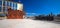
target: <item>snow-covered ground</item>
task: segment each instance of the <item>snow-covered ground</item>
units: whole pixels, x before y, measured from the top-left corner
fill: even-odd
[[[5,20],[0,20],[0,28],[60,28],[60,24],[58,24],[46,21],[41,21],[29,19],[3,19]]]

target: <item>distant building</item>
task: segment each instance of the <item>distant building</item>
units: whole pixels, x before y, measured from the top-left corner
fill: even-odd
[[[27,16],[24,18],[29,19],[35,19],[35,17],[33,16]]]
[[[54,21],[60,21],[60,14],[57,14],[57,16],[54,16]]]
[[[60,21],[60,17],[56,16],[54,16],[54,21]]]

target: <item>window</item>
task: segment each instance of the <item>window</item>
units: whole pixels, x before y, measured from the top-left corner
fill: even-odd
[[[0,13],[2,10],[1,11],[2,8],[2,1],[0,1]]]
[[[0,5],[2,5],[2,1],[0,1]]]
[[[17,4],[15,2],[13,5],[14,10],[18,9],[17,8]]]
[[[0,11],[1,13],[1,9],[2,9],[0,5]]]

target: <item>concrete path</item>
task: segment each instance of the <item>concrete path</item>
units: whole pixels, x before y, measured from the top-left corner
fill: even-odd
[[[0,20],[0,28],[60,28],[60,24],[58,24],[46,21],[41,21],[28,19],[6,19],[4,20]]]

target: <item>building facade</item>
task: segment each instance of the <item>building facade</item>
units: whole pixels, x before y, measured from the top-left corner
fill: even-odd
[[[21,3],[9,1],[4,0],[0,0],[0,12],[4,13],[5,11],[7,14],[8,10],[8,6],[9,7],[13,10],[16,10],[12,12],[11,13],[10,15],[14,14],[12,13],[14,12],[18,13],[18,10],[23,11],[23,4]],[[20,18],[20,17],[24,18],[22,17],[24,15],[22,14],[22,16],[20,16],[16,16]],[[17,15],[21,15],[21,14],[15,14]],[[13,17],[12,15],[10,18]],[[19,13],[21,13],[20,11]],[[9,11],[9,13],[10,13],[10,12]]]
[[[23,8],[23,4],[18,3],[16,2],[8,1],[4,1],[0,0],[0,12],[6,12],[8,8],[9,7],[10,7],[15,10],[20,10],[18,9],[22,10]]]

